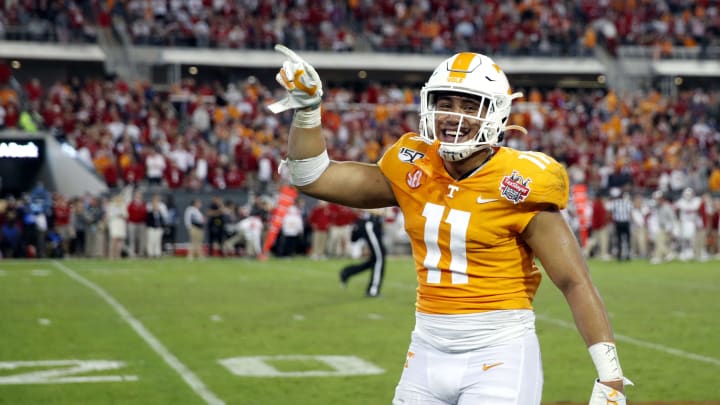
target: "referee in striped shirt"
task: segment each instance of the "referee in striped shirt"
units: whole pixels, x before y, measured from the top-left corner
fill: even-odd
[[[383,242],[383,227],[384,217],[381,210],[363,210],[355,225],[352,234],[352,242],[363,239],[367,242],[371,256],[364,262],[344,267],[340,272],[340,281],[342,286],[345,287],[349,278],[364,271],[369,270],[371,271],[370,279],[366,291],[366,297],[378,297],[384,276],[386,257],[386,249]]]
[[[614,224],[617,250],[616,256],[619,261],[624,260],[630,260],[630,249],[631,215],[633,207],[629,192],[622,193],[619,188],[614,188],[609,191],[612,198],[609,204]]]

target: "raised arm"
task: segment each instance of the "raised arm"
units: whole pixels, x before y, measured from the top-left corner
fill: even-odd
[[[615,347],[614,339],[610,323],[604,303],[592,281],[584,258],[574,235],[560,213],[556,211],[542,211],[533,218],[523,234],[523,238],[540,260],[547,274],[564,295],[572,312],[577,328],[589,350],[598,372],[599,378],[594,387],[590,404],[605,404],[605,400],[615,400],[619,404],[624,404],[624,383],[629,381],[624,378]]]
[[[376,208],[396,205],[392,188],[377,165],[357,162],[340,162],[330,161],[326,149],[326,144],[321,131],[321,113],[322,83],[315,69],[291,50],[281,45],[276,45],[275,49],[288,57],[275,80],[289,92],[287,97],[269,106],[270,110],[276,113],[290,109],[296,109],[290,131],[287,164],[290,171],[291,183],[304,193],[320,199],[358,208]]]

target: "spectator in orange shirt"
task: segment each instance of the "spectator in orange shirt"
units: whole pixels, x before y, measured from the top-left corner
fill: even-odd
[[[716,165],[713,169],[709,177],[708,182],[708,188],[710,192],[715,193],[720,192],[720,165]]]

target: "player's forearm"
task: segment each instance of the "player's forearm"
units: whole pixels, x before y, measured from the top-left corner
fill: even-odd
[[[598,371],[599,380],[604,384],[624,394],[624,377],[616,349],[612,330],[605,306],[595,287],[590,283],[581,283],[567,288],[564,292],[574,317],[577,328],[589,350],[592,359]]]
[[[321,126],[318,126],[310,128],[302,128],[294,125],[290,128],[288,147],[288,158],[295,160],[311,158],[319,155],[326,150],[326,144],[321,131]]]
[[[563,292],[570,307],[578,330],[582,337],[585,343],[588,347],[600,342],[614,342],[612,331],[604,304],[595,287],[589,283],[577,283],[568,286]]]

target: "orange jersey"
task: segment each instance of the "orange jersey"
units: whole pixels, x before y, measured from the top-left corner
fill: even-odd
[[[429,144],[414,133],[408,133],[396,142],[384,155],[377,164],[390,182],[397,201],[404,215],[406,232],[410,236],[418,283],[416,308],[420,312],[434,314],[460,314],[509,309],[531,309],[533,298],[540,283],[541,273],[534,263],[534,254],[521,238],[521,234],[532,218],[549,204],[560,209],[566,207],[569,191],[568,178],[564,167],[547,155],[537,152],[524,152],[505,147],[495,147],[495,154],[483,167],[467,178],[455,180],[446,171],[438,153],[439,143]]]

